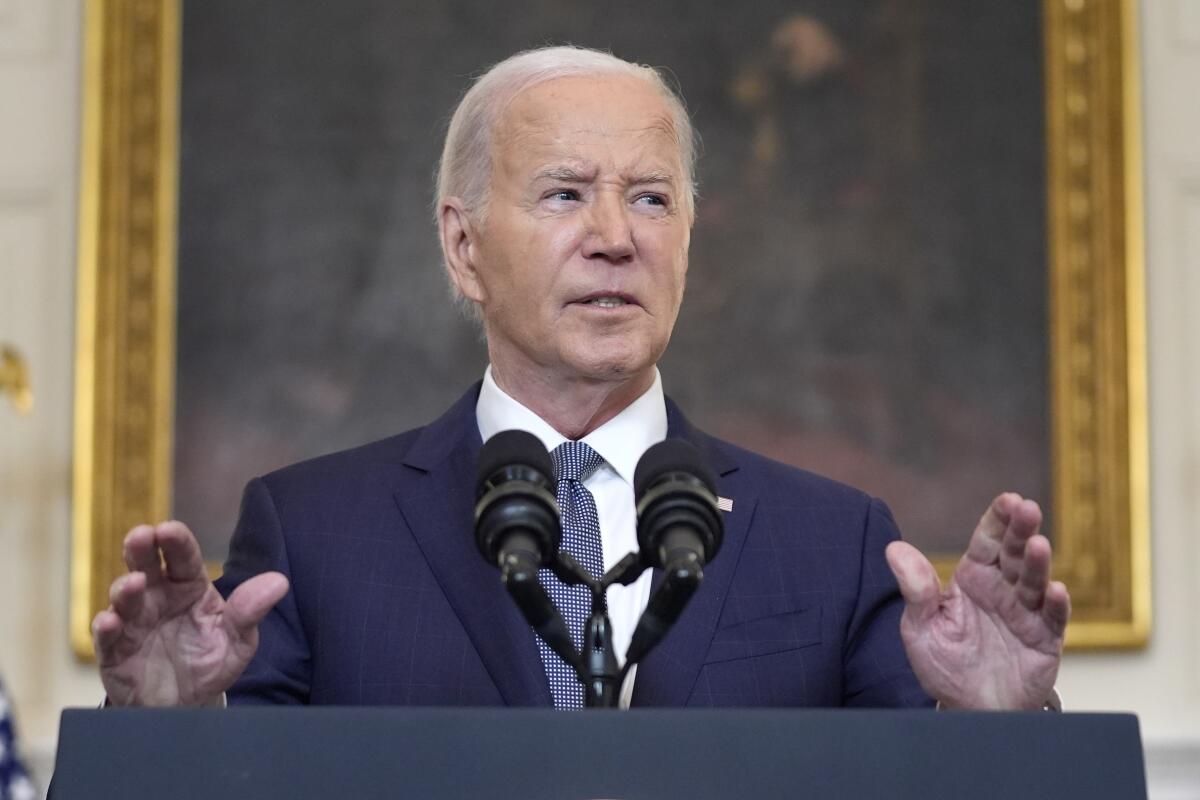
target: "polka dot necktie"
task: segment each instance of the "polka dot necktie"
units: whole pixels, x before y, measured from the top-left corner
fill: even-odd
[[[601,456],[584,442],[566,441],[551,452],[557,481],[556,494],[562,515],[562,549],[570,553],[596,578],[603,574],[603,553],[596,505],[592,495],[582,482],[604,462]],[[552,600],[563,615],[576,648],[582,652],[584,629],[591,610],[591,592],[585,585],[566,586],[548,568],[539,571],[540,580]],[[538,637],[537,641],[542,662],[549,680],[555,709],[581,709],[584,704],[583,686],[572,669]]]

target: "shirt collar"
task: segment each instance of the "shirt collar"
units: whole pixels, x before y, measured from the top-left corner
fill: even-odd
[[[665,439],[667,432],[667,417],[660,373],[655,369],[654,381],[649,389],[612,419],[583,438],[613,469],[624,480],[632,486],[636,463],[650,446]],[[525,430],[537,436],[550,451],[565,441],[565,437],[532,411],[506,393],[495,383],[490,365],[485,372],[476,407],[476,418],[483,442],[502,430],[515,429]]]

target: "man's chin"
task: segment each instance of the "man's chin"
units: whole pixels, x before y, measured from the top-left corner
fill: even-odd
[[[642,380],[653,374],[653,370],[658,358],[643,348],[633,352],[627,348],[604,352],[589,351],[571,360],[572,366],[580,377],[601,382],[625,382]]]

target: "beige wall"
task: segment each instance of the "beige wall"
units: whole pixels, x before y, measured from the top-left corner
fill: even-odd
[[[80,10],[74,0],[11,0],[0,4],[0,198],[0,341],[17,347],[29,360],[36,404],[30,417],[18,417],[7,402],[0,402],[0,669],[15,699],[23,738],[39,765],[52,750],[61,706],[96,703],[102,694],[92,670],[75,663],[66,641],[70,508],[74,247],[78,112]]]
[[[101,692],[92,670],[74,663],[67,645],[67,610],[75,208],[81,11],[76,0],[7,0],[0,15],[0,341],[17,345],[30,360],[37,399],[34,415],[21,419],[0,402],[0,667],[18,704],[23,735],[38,764],[47,765],[53,749],[60,707],[96,703]],[[1200,546],[1195,535],[1200,491],[1200,327],[1195,310],[1200,305],[1200,33],[1200,0],[1144,0],[1142,37],[1145,92],[1152,496],[1156,629],[1145,651],[1068,656],[1059,684],[1072,709],[1125,709],[1139,712],[1148,748],[1154,798],[1200,797]]]
[[[1091,708],[1137,708],[1149,735],[1200,735],[1200,541],[1196,538],[1200,490],[1200,327],[1196,310],[1200,300],[1200,70],[1200,2],[1146,2],[1143,12],[1143,43],[1148,261],[1148,298],[1154,595],[1154,631],[1150,646],[1141,652],[1069,656],[1063,670],[1063,686],[1073,702]]]
[[[1059,681],[1069,706],[1082,709],[1132,709],[1140,714],[1152,778],[1160,784],[1156,797],[1200,797],[1200,541],[1197,537],[1200,508],[1200,304],[1200,3],[1195,0],[1144,0],[1142,4],[1142,64],[1144,89],[1151,476],[1152,540],[1155,614],[1153,638],[1145,651],[1117,654],[1069,655]]]
[[[39,785],[45,788],[53,759],[60,713],[65,706],[96,706],[104,696],[94,666],[77,663],[68,643],[76,253],[83,5],[91,0],[0,0],[0,343],[16,347],[28,361],[36,404],[30,416],[18,416],[7,402],[0,399],[0,671],[15,704],[22,745]]]

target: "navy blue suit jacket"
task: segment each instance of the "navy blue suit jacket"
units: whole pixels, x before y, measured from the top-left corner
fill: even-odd
[[[532,632],[473,543],[473,490],[480,440],[475,415],[478,384],[440,418],[424,428],[282,469],[248,484],[224,577],[217,584],[225,595],[251,575],[275,569],[290,577],[291,590],[261,624],[258,654],[229,694],[230,702],[263,703],[550,706],[551,695]],[[899,534],[886,506],[862,492],[740,449],[700,432],[668,401],[668,436],[687,439],[703,451],[718,478],[720,495],[732,499],[722,551],[705,570],[705,581],[673,629],[636,673],[633,704],[650,706],[931,706],[913,675],[899,639],[900,597],[882,551]]]

